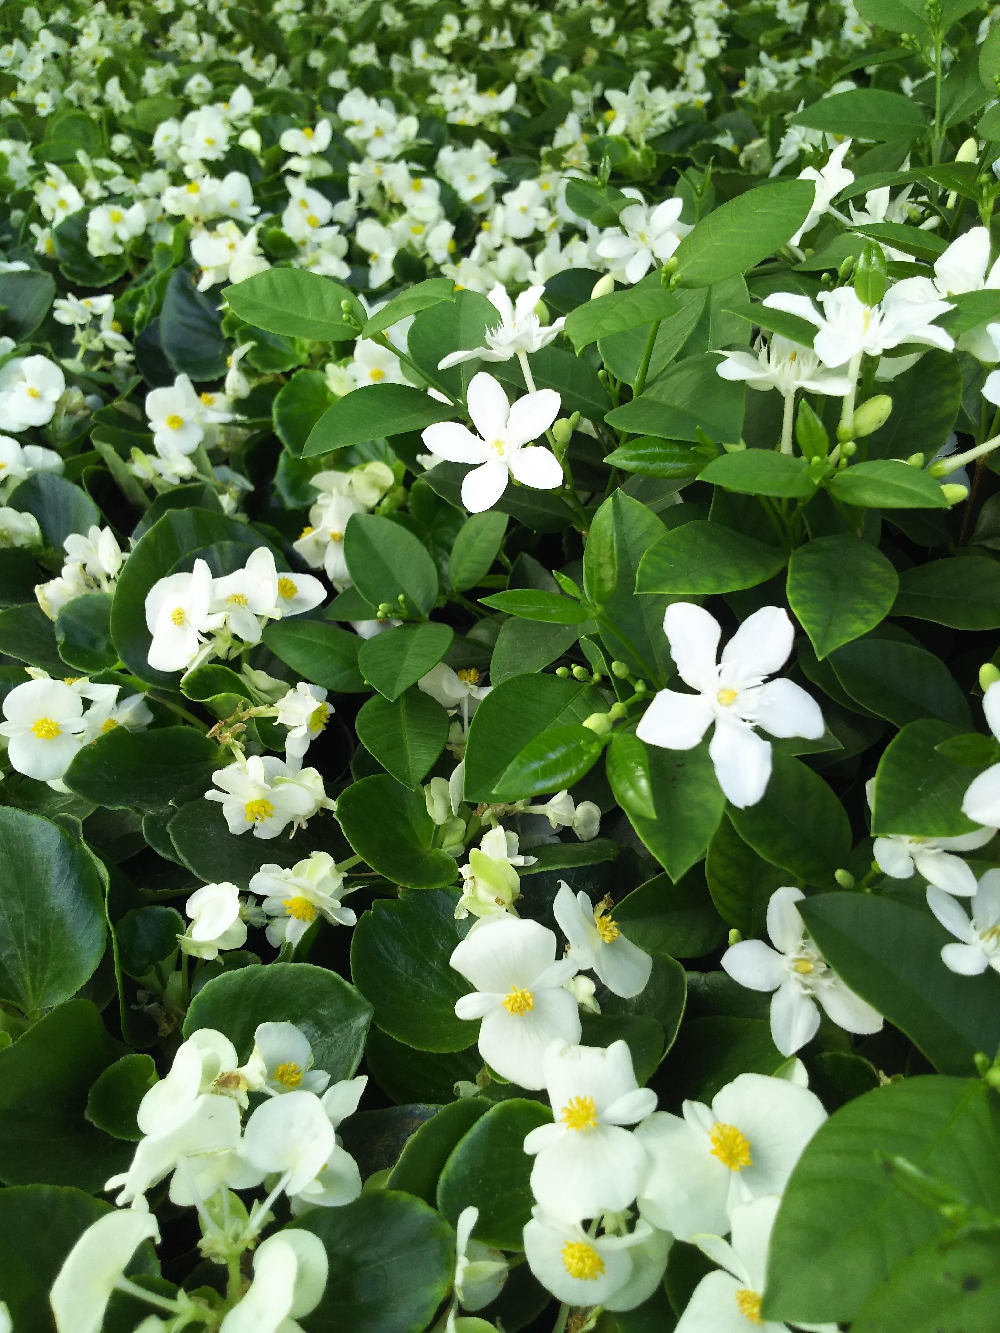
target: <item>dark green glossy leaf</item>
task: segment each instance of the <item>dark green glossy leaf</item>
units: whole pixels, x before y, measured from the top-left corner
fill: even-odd
[[[435,423],[452,419],[456,414],[456,409],[409,385],[386,383],[365,386],[346,395],[331,406],[316,423],[307,438],[303,452],[305,457],[323,454],[378,439],[420,430]]]
[[[414,612],[425,618],[433,607],[438,594],[438,576],[433,560],[421,541],[405,527],[386,518],[368,514],[353,514],[348,522],[344,539],[344,555],[352,581],[366,601],[377,607],[383,603],[403,607],[411,617]]]
[[[774,891],[788,882],[789,875],[786,871],[764,859],[739,836],[728,817],[722,821],[708,849],[705,868],[712,899],[722,918],[747,938],[760,938],[765,935],[767,905]]]
[[[893,607],[893,614],[931,621],[957,629],[984,630],[1000,628],[1000,563],[986,556],[971,555],[934,561],[902,571],[899,581],[899,594]]]
[[[490,511],[472,515],[465,521],[454,542],[449,559],[449,581],[453,589],[461,592],[475,587],[491,568],[501,547],[509,520],[504,513]]]
[[[359,740],[374,757],[398,782],[413,791],[444,750],[450,723],[446,710],[434,699],[413,686],[392,701],[377,694],[364,704],[356,717],[355,724]]]
[[[736,274],[744,273],[790,240],[803,223],[812,205],[814,193],[805,182],[789,181],[747,191],[710,212],[683,240],[673,256],[677,263],[681,284],[687,287],[701,287],[720,282]]]
[[[61,553],[66,536],[72,533],[87,533],[91,526],[101,524],[102,520],[99,509],[82,489],[56,472],[37,472],[18,485],[7,502],[11,508],[32,514],[37,520],[47,543]]]
[[[431,670],[446,654],[454,638],[454,631],[446,625],[429,622],[417,625],[404,625],[380,634],[362,643],[358,655],[358,666],[366,681],[388,700],[395,700]]]
[[[119,726],[78,751],[65,775],[66,784],[81,797],[112,809],[130,809],[153,811],[203,795],[211,786],[213,771],[224,766],[228,757],[217,744],[192,728],[179,726],[135,732]]]
[[[55,633],[60,656],[70,666],[87,673],[93,673],[116,666],[118,654],[112,642],[110,626],[112,599],[108,594],[94,593],[75,598],[61,609],[55,623]]]
[[[938,718],[964,730],[970,729],[971,718],[965,696],[944,663],[936,656],[922,647],[890,639],[870,637],[846,644],[828,655],[837,679],[850,696],[872,712],[887,719],[899,728],[921,718]]]
[[[872,803],[872,831],[876,836],[893,834],[918,837],[939,837],[958,836],[974,831],[977,827],[961,811],[962,799],[974,776],[969,768],[957,766],[939,747],[956,736],[956,729],[944,721],[927,718],[906,725],[887,747],[880,760],[875,778]]]
[[[720,523],[695,519],[666,533],[643,557],[638,572],[637,591],[643,593],[657,592],[693,596],[735,591],[756,586],[774,577],[787,564],[788,554],[779,547],[769,546]]]
[[[436,827],[428,814],[422,791],[411,792],[387,773],[367,777],[347,788],[338,799],[337,817],[352,848],[375,870],[394,883],[416,889],[437,889],[455,882],[458,872],[454,858],[432,847]]]
[[[138,1107],[145,1094],[159,1079],[153,1059],[149,1055],[133,1053],[124,1056],[106,1069],[98,1078],[90,1089],[85,1113],[87,1120],[115,1138],[136,1142],[143,1137],[136,1120]]]
[[[356,635],[324,621],[297,619],[274,621],[264,629],[264,643],[274,654],[308,680],[325,688],[342,693],[366,693],[367,687],[358,665],[359,651],[363,641]]]
[[[396,1164],[386,1181],[386,1189],[406,1191],[434,1207],[438,1179],[451,1153],[461,1139],[490,1108],[490,1104],[485,1098],[474,1097],[460,1099],[442,1107],[431,1119],[425,1122],[407,1142]]]
[[[535,737],[513,759],[494,786],[494,797],[500,801],[515,801],[545,794],[552,794],[572,787],[586,775],[597,761],[603,751],[603,741],[591,730],[582,726],[569,725],[548,728]]]
[[[675,884],[667,875],[658,875],[625,896],[614,908],[613,917],[621,932],[648,952],[666,954],[673,958],[698,958],[713,951],[726,941],[727,931],[710,895],[703,868],[696,865]]]
[[[526,619],[561,625],[579,625],[588,619],[589,614],[586,608],[571,598],[558,594],[535,590],[517,589],[499,593],[480,599],[483,604],[493,609]]]
[[[789,604],[811,640],[818,658],[822,659],[835,649],[865,634],[883,620],[893,607],[899,582],[894,566],[877,549],[860,539],[847,536],[830,536],[813,540],[794,551],[789,562],[787,589]]]
[[[927,126],[923,112],[914,101],[898,93],[867,87],[821,99],[792,117],[793,124],[842,136],[908,142],[926,132]],[[882,5],[886,0],[877,0]]]

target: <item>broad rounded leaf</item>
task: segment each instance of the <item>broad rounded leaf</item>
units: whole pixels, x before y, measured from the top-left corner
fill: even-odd
[[[794,550],[789,562],[787,592],[790,606],[812,641],[817,657],[821,659],[833,650],[863,635],[879,623],[893,607],[899,582],[894,566],[876,548],[857,538],[846,536],[831,536],[816,539]]]
[[[367,688],[358,665],[359,650],[363,641],[356,635],[324,621],[295,619],[272,622],[264,630],[264,644],[278,657],[309,681],[339,693],[364,693]]]
[[[788,562],[788,553],[780,548],[767,545],[722,524],[696,519],[668,532],[643,556],[638,570],[637,591],[641,593],[669,593],[677,595],[697,596],[728,592],[754,587],[775,576]]]
[[[436,828],[428,813],[422,792],[410,791],[387,773],[364,778],[348,787],[338,799],[337,816],[344,834],[354,851],[374,869],[392,882],[414,889],[441,888],[455,881],[459,872],[453,857],[432,847]]]
[[[390,701],[395,700],[431,670],[446,654],[454,638],[454,631],[448,626],[431,621],[417,625],[404,625],[379,634],[363,643],[358,651],[358,666],[365,680]]]
[[[423,543],[406,528],[386,518],[369,514],[353,514],[347,523],[344,540],[344,553],[351,579],[363,597],[375,608],[384,603],[404,609],[412,618],[414,612],[425,619],[433,607],[438,593],[438,575],[432,559]]]
[[[133,732],[119,726],[78,751],[65,775],[66,784],[81,797],[112,809],[159,810],[194,798],[212,787],[212,772],[226,765],[228,754],[206,736],[190,727],[178,726]]]

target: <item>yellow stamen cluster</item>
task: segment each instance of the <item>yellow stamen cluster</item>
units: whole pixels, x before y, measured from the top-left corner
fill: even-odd
[[[741,1314],[752,1323],[758,1325],[763,1325],[764,1321],[761,1315],[762,1296],[750,1288],[739,1288],[736,1293],[736,1302]]]
[[[709,1137],[712,1144],[711,1155],[715,1156],[730,1170],[739,1171],[752,1165],[752,1159],[749,1141],[738,1127],[716,1121],[709,1130]]]
[[[286,576],[283,576],[278,579],[277,587],[279,596],[286,599],[292,599],[297,593],[298,589],[294,580]]]
[[[481,680],[480,672],[475,668],[462,668],[457,671],[458,678],[470,686],[477,686]]]
[[[59,723],[49,717],[40,717],[32,724],[30,729],[34,736],[41,740],[54,740],[61,734],[62,729]]]
[[[265,798],[257,798],[246,803],[244,809],[246,819],[252,823],[258,823],[274,815],[274,805]]]
[[[572,1097],[563,1108],[560,1117],[561,1121],[571,1130],[585,1132],[597,1127],[598,1121],[597,1109],[593,1098],[588,1095]]]
[[[303,896],[294,896],[283,900],[283,905],[289,917],[300,921],[311,922],[315,920],[318,913],[313,903]]]
[[[521,989],[513,985],[510,991],[503,1001],[503,1007],[512,1015],[519,1016],[534,1009],[534,1000],[532,992],[526,989]]]
[[[303,1072],[295,1061],[279,1064],[273,1074],[273,1081],[278,1082],[290,1090],[298,1088],[302,1080]]]
[[[564,1268],[573,1279],[589,1281],[595,1280],[605,1272],[605,1265],[599,1253],[590,1245],[581,1241],[570,1241],[564,1245],[561,1252]]]

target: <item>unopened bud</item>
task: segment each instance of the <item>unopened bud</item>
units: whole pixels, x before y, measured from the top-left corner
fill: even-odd
[[[614,660],[611,665],[611,669],[613,674],[620,679],[628,677],[629,671],[628,665],[619,660]]]
[[[837,273],[838,279],[841,283],[845,283],[849,277],[853,268],[855,260],[854,256],[848,255],[842,262]]]
[[[560,678],[565,679],[569,677],[570,673],[570,668],[563,666],[557,668],[555,674]]]
[[[611,732],[613,725],[613,720],[609,713],[594,713],[584,720],[582,724],[585,728],[589,729],[599,736],[603,736],[607,735]]]
[[[843,443],[841,447],[842,456],[846,459],[851,457],[857,453],[857,446],[854,442],[849,440]]]
[[[610,273],[601,277],[592,289],[590,299],[598,299],[615,291],[615,285],[614,280]]]
[[[889,395],[881,394],[868,399],[855,410],[853,417],[853,434],[855,438],[868,436],[882,427],[888,419],[893,407],[892,399]]]
[[[634,687],[636,694],[641,695],[647,692],[649,687],[645,681],[641,679],[636,679],[634,682]]]
[[[590,673],[587,669],[579,665],[575,665],[572,669],[572,673],[575,679],[579,681],[590,681],[591,678]]]
[[[608,715],[612,720],[617,721],[624,719],[627,715],[627,711],[624,705],[620,701],[616,701],[611,707]]]
[[[909,466],[922,469],[925,463],[925,454],[921,452],[917,452],[908,457],[905,461]]]
[[[533,312],[538,318],[541,324],[545,325],[549,324],[550,320],[548,309],[544,302],[540,299],[536,304]]]
[[[847,890],[854,889],[856,882],[855,877],[847,870],[841,868],[834,871],[834,878],[841,888]]]
[[[394,608],[388,603],[380,603],[377,609],[380,616],[387,616],[391,614]]]
[[[561,418],[554,423],[552,427],[553,436],[555,440],[559,445],[564,446],[568,445],[572,436],[573,428],[569,419]]]
[[[991,662],[987,662],[980,667],[978,680],[981,688],[984,692],[992,685],[1000,680],[1000,670]]]
[[[962,144],[958,150],[955,157],[955,161],[967,163],[976,161],[978,156],[979,151],[978,140],[974,137],[969,137]]]
[[[728,940],[729,946],[731,947],[742,942],[743,938],[742,934],[738,929],[734,928],[729,931]]]
[[[664,264],[661,269],[661,283],[666,289],[671,286],[676,274],[678,265],[676,257],[671,256]]]
[[[942,492],[950,507],[963,502],[968,498],[969,492],[968,487],[958,484],[951,483],[942,485]]]
[[[734,443],[723,443],[723,448],[726,453],[732,453],[745,451],[747,447],[744,441],[741,440]]]
[[[343,299],[340,304],[341,311],[345,314],[352,314],[352,307],[350,301],[347,299]]]

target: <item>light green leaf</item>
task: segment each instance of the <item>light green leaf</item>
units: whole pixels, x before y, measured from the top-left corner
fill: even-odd
[[[889,141],[909,142],[926,132],[927,125],[923,112],[913,100],[897,93],[874,88],[865,88],[836,94],[819,100],[790,118],[791,124],[842,136]],[[894,0],[900,9],[907,8],[902,0]],[[887,0],[875,0],[882,6]]]
[[[836,473],[830,483],[830,492],[837,499],[852,506],[889,509],[904,508],[948,509],[940,484],[927,473],[896,460],[884,459],[853,465]]]
[[[543,622],[523,620],[513,617],[502,625],[494,647],[490,663],[490,681],[495,686],[517,675],[538,672],[567,652],[578,639],[580,627],[548,624]]]
[[[538,590],[517,589],[503,592],[480,599],[483,605],[510,615],[541,622],[562,625],[580,625],[589,618],[588,610],[578,602],[566,596]]]
[[[645,476],[669,479],[693,477],[709,462],[717,456],[717,449],[708,445],[696,445],[685,442],[666,440],[651,436],[642,436],[621,445],[605,457],[605,462],[615,467]]]
[[[670,367],[637,398],[607,414],[605,422],[617,430],[645,434],[670,440],[699,441],[699,427],[717,442],[737,442],[743,426],[745,386],[741,383],[720,379],[716,370],[719,360],[716,353],[703,353],[685,359]]]
[[[341,303],[347,299],[359,323],[366,323],[366,313],[354,294],[329,278],[302,269],[272,268],[223,290],[228,306],[245,322],[268,332],[321,342],[351,341],[356,337],[355,330],[344,321]]]
[[[453,303],[459,290],[450,278],[436,278],[419,282],[406,290],[368,318],[361,332],[361,337],[369,339],[376,333],[381,332],[402,320],[442,303]]]
[[[739,195],[710,212],[681,242],[674,255],[682,287],[705,287],[745,272],[786,244],[802,225],[812,205],[815,192],[810,182],[788,181],[756,188]]]
[[[494,786],[494,797],[499,801],[515,801],[558,792],[572,787],[590,771],[602,753],[604,743],[592,730],[576,724],[547,728],[536,736],[515,756]]]
[[[681,294],[668,292],[662,285],[657,272],[634,287],[614,292],[576,307],[567,318],[565,330],[578,355],[585,347],[598,340],[641,326],[646,326],[655,321],[671,320],[678,315],[682,316],[691,305]]]
[[[816,481],[806,460],[802,458],[766,450],[747,449],[734,453],[721,455],[708,464],[699,474],[700,479],[739,493],[787,498],[807,498],[816,490]]]
[[[968,1329],[989,1327],[1000,1304],[1000,1257],[993,1236],[973,1235],[958,1238],[930,1238],[895,1265],[887,1281],[875,1288],[851,1325],[855,1333],[963,1333]]]

